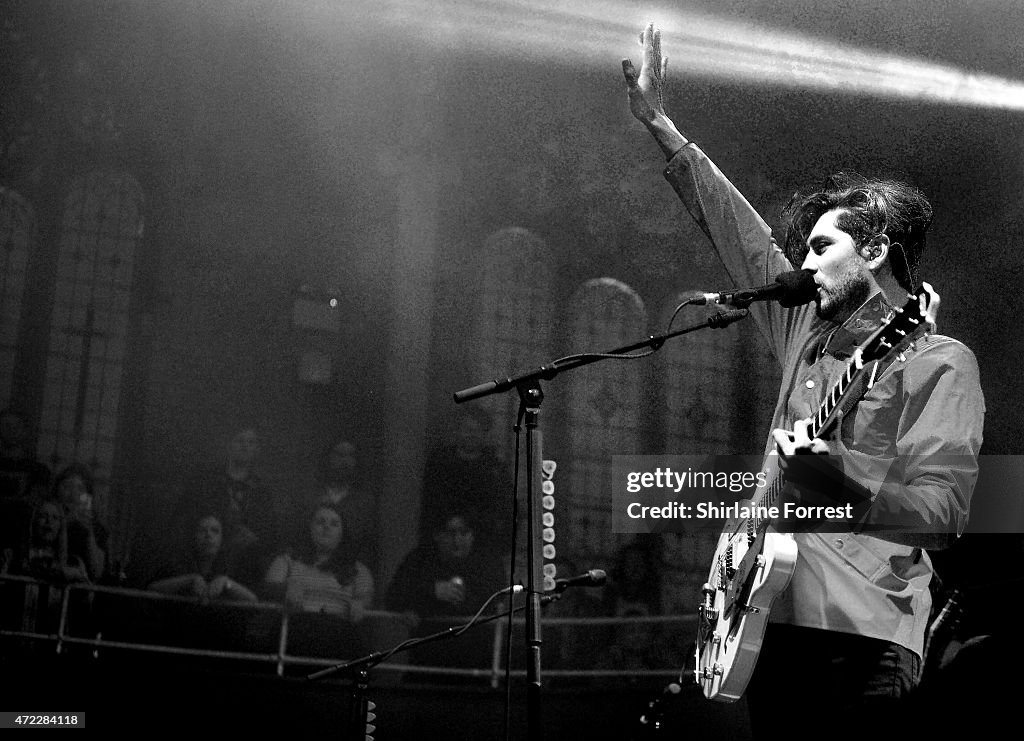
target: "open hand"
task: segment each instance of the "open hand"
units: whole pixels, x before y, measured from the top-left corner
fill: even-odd
[[[648,25],[640,35],[640,42],[643,48],[641,69],[638,75],[630,59],[622,60],[622,69],[626,81],[631,113],[642,122],[648,122],[660,115],[665,115],[663,92],[667,71],[668,59],[661,54],[661,32],[655,29],[653,23]]]

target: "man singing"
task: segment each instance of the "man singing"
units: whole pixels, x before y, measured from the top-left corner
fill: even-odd
[[[622,60],[632,114],[646,126],[668,159],[665,176],[710,240],[736,285],[760,285],[798,267],[812,272],[818,295],[813,303],[788,309],[772,302],[751,305],[751,312],[784,371],[769,447],[776,449],[793,498],[816,505],[844,498],[865,503],[846,532],[796,531],[797,561],[789,586],[777,599],[746,697],[755,734],[760,738],[812,728],[819,734],[838,735],[868,727],[877,733],[896,721],[894,710],[916,685],[931,602],[928,586],[934,572],[926,548],[944,548],[963,532],[976,475],[985,409],[977,364],[969,348],[950,338],[933,334],[887,365],[861,400],[823,440],[809,438],[808,423],[858,347],[919,287],[919,264],[933,210],[923,194],[905,183],[838,175],[810,194],[795,197],[787,208],[787,252],[774,242],[770,228],[703,152],[679,130],[665,112],[663,100],[666,60],[662,57],[660,33],[650,24],[642,33],[643,58],[639,74],[629,60]],[[865,474],[879,460],[889,461],[884,477]]]

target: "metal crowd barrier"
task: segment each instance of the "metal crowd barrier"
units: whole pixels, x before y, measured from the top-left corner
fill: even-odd
[[[52,643],[57,653],[64,652],[68,646],[90,647],[97,659],[101,651],[111,650],[247,661],[273,665],[277,676],[283,676],[288,666],[329,667],[358,656],[328,658],[288,654],[290,612],[279,602],[238,602],[219,600],[206,603],[194,598],[167,595],[150,591],[80,583],[59,585],[19,575],[0,574],[0,595],[11,610],[7,585],[22,584],[25,591],[22,606],[15,605],[9,617],[20,607],[21,621],[15,628],[0,623],[0,638]],[[248,614],[265,613],[276,615],[278,623],[275,651],[227,650],[168,645],[156,642],[128,641],[103,636],[103,624],[97,625],[92,635],[74,635],[72,607],[76,594],[92,609],[99,595],[136,600],[139,605],[176,604],[198,607],[208,605]],[[491,687],[498,687],[506,673],[504,660],[507,654],[508,617],[490,622],[490,666],[458,667],[416,664],[396,658],[376,665],[373,669],[401,675],[428,675],[488,680]],[[695,619],[691,616],[574,617],[543,616],[545,643],[554,631],[572,628],[582,631],[591,631],[602,626],[614,629],[632,625],[653,625],[674,628],[684,637],[695,630]],[[679,665],[653,668],[544,668],[544,677],[566,679],[585,679],[627,677],[631,679],[679,677]],[[361,625],[375,635],[368,643],[373,651],[387,651],[409,635],[407,618],[399,613],[369,609]],[[54,629],[39,624],[42,617],[38,610],[34,621],[28,611],[45,595],[50,600],[49,590],[59,590],[59,598],[50,603],[60,607]],[[429,620],[429,632],[463,624],[469,616],[451,616]],[[525,668],[516,668],[514,664],[507,674],[516,678],[526,676]],[[513,631],[523,629],[524,617],[512,617]],[[474,626],[471,631],[487,631],[489,626]]]

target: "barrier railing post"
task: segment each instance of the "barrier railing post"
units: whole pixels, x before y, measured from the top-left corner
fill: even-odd
[[[63,647],[64,631],[67,623],[70,589],[68,584],[61,587],[61,609],[57,629],[56,653],[61,654]],[[46,589],[48,590],[54,587],[50,584]]]
[[[499,685],[499,679],[501,672],[501,659],[504,649],[505,626],[507,626],[507,618],[502,620],[495,620],[493,628],[492,655],[491,672],[491,689],[497,689]]]
[[[286,654],[288,630],[289,614],[287,609],[282,609],[282,615],[280,633],[278,642],[277,661],[277,676],[284,676],[285,658]]]

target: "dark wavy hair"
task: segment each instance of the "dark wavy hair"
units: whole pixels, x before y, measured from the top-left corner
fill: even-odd
[[[932,207],[923,192],[908,184],[894,179],[872,179],[853,173],[842,172],[831,176],[815,192],[795,194],[782,212],[786,225],[785,254],[796,268],[802,264],[808,251],[807,239],[818,219],[827,212],[840,209],[835,226],[851,235],[859,249],[877,235],[884,234],[890,239],[889,263],[896,279],[908,292],[913,292],[919,284],[919,266],[926,242],[925,236],[933,217]]]
[[[347,540],[347,535],[344,516],[338,507],[329,502],[318,502],[308,509],[304,527],[298,537],[294,553],[296,559],[311,566],[316,562],[317,554],[310,535],[309,526],[318,511],[322,509],[327,509],[338,515],[341,520],[342,526],[341,541],[326,562],[316,567],[335,576],[339,584],[344,585],[350,583],[355,579],[357,572],[355,550],[354,544]]]

